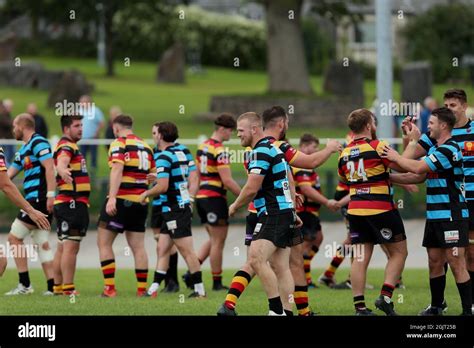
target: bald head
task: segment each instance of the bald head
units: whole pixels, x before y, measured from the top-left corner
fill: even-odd
[[[3,102],[3,104],[6,110],[10,113],[12,112],[14,103],[13,104],[13,100],[9,99],[4,99]]]
[[[112,106],[109,111],[110,119],[111,122],[113,122],[117,116],[118,116],[122,114],[122,111],[120,107],[116,106]]]
[[[37,112],[38,111],[37,109],[37,105],[34,103],[29,103],[27,106],[27,113],[29,113],[29,114],[34,116]]]
[[[15,124],[15,121],[17,125],[25,129],[35,130],[35,123],[34,119],[32,115],[28,113],[22,113],[15,117],[14,122]]]
[[[26,138],[29,138],[35,131],[35,122],[33,116],[27,113],[22,113],[15,117],[13,124],[13,134],[16,140],[22,140],[26,141]]]

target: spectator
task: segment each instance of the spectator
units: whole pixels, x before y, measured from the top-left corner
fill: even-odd
[[[12,100],[10,99],[5,99],[3,102],[5,108],[10,115],[11,117],[11,112],[12,114],[14,104]]]
[[[428,121],[431,115],[432,110],[436,109],[438,107],[435,99],[431,97],[427,97],[424,101],[424,107],[420,114],[420,129],[422,133],[426,133],[428,130]]]
[[[4,99],[6,100],[0,101],[0,139],[9,139],[7,140],[13,139],[12,126],[11,112],[13,108],[13,101],[9,99]],[[3,145],[5,156],[7,163],[11,163],[15,154],[15,145]]]
[[[104,126],[104,117],[102,111],[92,103],[92,99],[89,95],[84,95],[80,97],[81,109],[81,113],[84,117],[83,122],[83,135],[82,139],[98,139],[101,132],[101,130]],[[92,174],[96,171],[97,167],[97,146],[93,145],[81,145],[80,150],[86,160],[90,153],[90,163]]]
[[[29,103],[27,107],[27,113],[28,113],[32,116],[33,116],[35,123],[35,132],[45,138],[48,138],[48,128],[44,117],[38,113],[37,106],[35,103]]]
[[[112,106],[109,111],[109,122],[105,132],[105,139],[115,139],[115,135],[114,134],[112,125],[115,118],[123,113],[119,106]],[[106,145],[107,150],[108,152],[109,146],[110,145]]]

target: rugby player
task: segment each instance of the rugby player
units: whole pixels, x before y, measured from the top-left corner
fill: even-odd
[[[16,154],[12,164],[8,169],[8,175],[11,180],[22,171],[24,171],[23,189],[25,194],[25,199],[35,208],[48,215],[49,222],[51,222],[56,187],[53,156],[52,150],[49,141],[35,132],[35,122],[32,116],[28,114],[20,114],[13,120],[13,133],[16,140],[22,140],[24,144]],[[34,222],[26,212],[22,210],[12,224],[8,239],[10,245],[16,246],[17,250],[24,250],[24,239],[30,235],[38,249],[38,254],[47,282],[47,289],[42,295],[53,295],[54,278],[53,265],[54,254],[49,243],[49,230],[42,229]],[[15,254],[15,261],[19,275],[19,282],[18,286],[5,294],[7,295],[21,295],[33,293],[34,290],[29,277],[27,256],[21,252]]]
[[[222,284],[222,268],[223,250],[228,231],[228,208],[226,194],[228,189],[237,197],[240,193],[240,187],[232,177],[229,154],[223,145],[223,141],[228,141],[236,127],[236,122],[232,116],[228,114],[222,114],[214,120],[215,130],[209,139],[200,144],[198,148],[196,158],[200,181],[200,186],[196,196],[196,207],[202,224],[204,224],[209,235],[210,240],[202,245],[198,253],[201,264],[209,254],[213,283],[213,291],[226,290],[230,289]]]
[[[311,278],[311,261],[318,251],[323,239],[319,215],[320,205],[324,205],[334,212],[336,208],[333,202],[322,194],[321,190],[319,177],[315,170],[303,169],[292,166],[292,171],[296,186],[296,192],[303,195],[305,199],[301,207],[297,207],[297,213],[303,223],[301,229],[304,241],[303,245],[304,253],[304,270],[308,287],[315,287]],[[303,134],[300,138],[299,151],[306,154],[311,154],[318,151],[319,144],[319,140],[310,134]]]
[[[444,106],[450,109],[455,114],[456,122],[451,134],[454,141],[456,141],[462,152],[463,156],[463,169],[465,181],[463,187],[463,191],[466,199],[469,212],[469,245],[466,249],[467,268],[471,279],[471,283],[474,283],[474,122],[467,117],[466,112],[468,107],[467,96],[464,90],[460,89],[449,89],[444,94]],[[402,157],[417,159],[426,155],[431,147],[436,144],[428,132],[422,135],[419,129],[412,122],[412,118],[407,118],[403,123],[404,133],[408,134],[404,138],[406,148]],[[436,281],[440,282],[440,287],[444,288],[446,283],[445,275],[440,275]],[[447,310],[447,303],[443,299],[442,310]],[[445,263],[445,274],[447,270],[447,263]],[[473,289],[472,297],[474,302],[474,291]],[[474,306],[471,311],[474,313]]]
[[[54,159],[57,172],[56,180],[58,191],[54,204],[54,215],[56,219],[58,242],[54,260],[55,286],[54,284],[54,295],[69,295],[78,294],[75,287],[74,279],[77,257],[80,247],[80,243],[85,236],[89,225],[89,196],[91,187],[85,159],[77,144],[82,139],[82,122],[83,116],[77,115],[62,116],[60,121],[63,134],[54,151]]]
[[[393,175],[392,181],[399,177],[407,179],[401,183],[423,182],[426,178],[427,196],[426,222],[423,242],[423,246],[427,248],[429,264],[431,298],[431,305],[419,314],[422,315],[442,315],[446,277],[444,266],[446,259],[453,273],[462,303],[462,315],[472,315],[472,286],[470,276],[467,272],[465,254],[469,241],[469,213],[462,187],[464,182],[463,161],[462,152],[457,142],[452,136],[452,131],[456,123],[455,115],[450,109],[444,107],[432,110],[428,126],[430,138],[425,137],[423,141],[428,140],[431,146],[427,147],[427,155],[421,161],[402,157],[395,150],[385,146],[383,157],[398,164],[403,170],[419,175]]]
[[[269,306],[269,315],[284,315],[282,299],[280,295],[279,283],[274,272],[267,262],[271,259],[272,267],[284,269],[279,274],[280,283],[292,284],[293,280],[289,266],[289,259],[290,249],[286,247],[292,246],[293,230],[301,225],[301,221],[297,216],[294,209],[294,190],[291,190],[288,176],[290,170],[282,152],[265,137],[262,130],[260,117],[254,113],[246,113],[239,116],[237,129],[242,146],[252,146],[252,157],[248,165],[248,180],[236,200],[229,208],[229,215],[233,216],[238,209],[254,200],[254,204],[257,211],[258,219],[249,250],[249,260],[252,268],[260,278],[268,298]]]
[[[178,252],[175,245],[173,246],[170,252],[169,261],[169,267],[166,274],[165,281],[165,285],[162,291],[169,293],[179,292],[179,283],[177,274],[178,260]],[[162,195],[158,195],[153,198],[152,205],[152,214],[150,223],[155,239],[157,241],[156,250],[158,256],[158,242],[163,221],[163,209],[162,204],[166,196]],[[152,136],[155,146],[153,149],[153,153],[155,164],[159,156],[162,151],[158,147],[158,129],[156,123],[152,128]],[[148,176],[151,177],[151,183],[156,182],[156,173],[152,173]],[[158,262],[159,258],[157,256],[157,264],[155,269],[158,270]]]
[[[26,213],[37,226],[43,230],[50,230],[50,225],[47,214],[45,214],[38,210],[34,209],[30,203],[23,197],[13,182],[9,178],[7,172],[6,161],[3,149],[0,146],[0,189],[12,203]],[[0,276],[2,276],[7,266],[7,256],[0,254]]]
[[[354,259],[351,266],[351,280],[354,306],[357,315],[367,316],[376,314],[366,307],[364,293],[367,269],[375,244],[385,244],[390,253],[385,270],[385,279],[379,296],[375,302],[376,307],[389,315],[396,315],[393,303],[391,299],[397,282],[403,270],[407,254],[406,236],[403,223],[399,213],[393,201],[393,191],[389,177],[389,168],[401,169],[381,156],[386,143],[376,139],[376,130],[375,117],[368,109],[356,109],[348,117],[348,126],[354,134],[354,140],[340,153],[338,168],[339,176],[350,187],[350,200],[348,210],[348,217],[350,228],[351,243],[354,247]]]
[[[143,202],[149,197],[164,195],[162,201],[162,217],[163,221],[158,242],[158,265],[154,275],[154,280],[148,290],[148,296],[156,297],[161,283],[165,278],[169,265],[169,255],[174,244],[183,257],[190,271],[190,280],[194,290],[188,297],[201,298],[206,297],[199,260],[194,250],[191,227],[192,215],[192,203],[198,188],[198,177],[195,164],[188,150],[182,145],[177,145],[175,142],[178,137],[178,130],[175,124],[168,122],[161,122],[156,124],[158,135],[157,147],[161,150],[156,163],[158,168],[155,186],[149,190],[144,191],[139,199]]]
[[[115,297],[117,293],[115,286],[115,257],[112,245],[118,234],[124,233],[135,260],[135,271],[137,282],[137,289],[136,296],[141,297],[146,296],[148,261],[146,250],[144,244],[144,234],[148,208],[146,203],[139,196],[148,189],[147,175],[156,171],[155,162],[153,158],[153,151],[147,143],[133,133],[133,120],[131,116],[121,115],[115,118],[113,122],[114,133],[117,138],[111,145],[109,150],[110,182],[109,194],[102,207],[98,224],[98,241],[99,253],[104,281],[103,297]]]

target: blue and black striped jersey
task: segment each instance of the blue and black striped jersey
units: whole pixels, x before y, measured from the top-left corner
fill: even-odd
[[[254,203],[258,217],[263,214],[270,215],[275,215],[295,210],[291,195],[288,178],[289,172],[289,166],[282,151],[277,147],[272,145],[272,142],[268,138],[263,138],[255,145],[250,156],[251,159],[248,165],[248,173],[251,174],[263,175],[264,177],[261,188],[254,199]]]
[[[462,192],[462,187],[464,179],[463,168],[463,159],[461,151],[456,141],[451,138],[443,144],[439,146],[434,146],[429,149],[428,154],[423,160],[425,161],[431,170],[427,175],[426,185],[427,189],[427,210],[427,220],[446,221],[463,220],[469,217],[466,201]]]
[[[7,171],[6,162],[6,161],[3,148],[0,147],[0,171]]]
[[[190,152],[186,146],[176,143],[176,144],[169,146],[158,155],[156,163],[157,169],[157,178],[169,178],[168,191],[161,196],[162,213],[184,208],[188,204],[190,204],[190,197],[188,189],[188,181],[189,173],[197,169],[193,158]]]
[[[458,145],[461,150],[463,156],[464,186],[465,197],[467,201],[474,200],[474,121],[470,120],[464,126],[452,129],[452,138]],[[436,145],[436,140],[430,137],[428,133],[423,134],[418,143],[424,148],[427,153],[432,146]]]
[[[163,193],[162,195],[159,195],[153,198],[152,205],[155,206],[160,207],[162,204],[162,200],[164,197]],[[155,147],[153,150],[153,157],[155,161],[156,164],[159,156],[162,151]]]
[[[15,155],[15,159],[12,164],[12,166],[19,171],[24,171],[23,189],[26,201],[37,201],[46,200],[47,187],[46,182],[45,169],[40,163],[46,160],[53,158],[52,150],[48,140],[38,134],[35,133],[26,144],[23,145]]]

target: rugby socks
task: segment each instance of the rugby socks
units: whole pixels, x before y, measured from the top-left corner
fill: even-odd
[[[282,301],[281,303],[281,299],[278,295],[278,297],[268,299],[269,305],[269,310],[272,311],[277,314],[282,314],[284,313],[283,308]]]
[[[54,292],[54,278],[52,278],[47,280],[47,291],[52,292]]]
[[[380,295],[385,297],[385,296],[391,299],[393,294],[393,292],[395,288],[396,287],[392,285],[387,283],[384,283],[381,289]]]
[[[138,293],[142,293],[146,291],[147,281],[147,277],[148,269],[135,269],[135,273],[137,281],[137,291]]]
[[[224,305],[228,308],[234,310],[236,305],[236,303],[239,298],[249,284],[252,279],[251,275],[246,272],[242,270],[238,270],[235,274],[233,278],[229,289],[225,299]]]
[[[166,274],[167,274],[165,271],[157,270],[154,273],[154,278],[153,283],[157,283],[157,284],[161,285],[161,282],[166,278]]]
[[[311,284],[312,283],[311,270],[311,259],[312,259],[309,255],[305,253],[303,256],[304,262],[304,268],[307,284]]]
[[[343,246],[339,246],[336,252],[336,254],[331,261],[331,262],[324,274],[325,277],[329,278],[333,278],[335,273],[337,269],[343,261],[345,257],[343,251]]]
[[[297,308],[298,314],[300,316],[308,316],[310,313],[309,303],[308,296],[308,286],[301,286],[295,285],[294,300],[295,303]]]
[[[170,280],[174,281],[177,285],[178,283],[179,285],[177,272],[178,264],[178,252],[175,253],[170,255],[169,262],[169,267],[166,275],[165,284],[167,285]]]
[[[470,278],[469,280],[463,283],[456,283],[461,300],[463,312],[463,314],[471,314],[472,308],[472,286]]]
[[[26,287],[29,287],[31,284],[29,276],[29,272],[27,271],[25,272],[23,272],[19,273],[19,283]]]
[[[114,290],[115,288],[115,272],[116,268],[114,259],[110,259],[110,260],[101,261],[101,267],[104,279],[104,284],[107,290]]]
[[[445,274],[434,278],[430,278],[431,303],[431,306],[434,307],[441,308],[444,300],[444,294],[446,283],[446,276]]]
[[[62,286],[63,292],[65,295],[69,295],[72,294],[75,290],[75,285],[73,284],[65,284]]]
[[[304,261],[304,269],[306,277],[307,283],[307,284],[311,284],[312,283],[311,272],[311,262],[312,260],[319,250],[320,249],[316,246],[312,246],[311,250],[303,255]]]
[[[470,276],[471,281],[472,297],[473,303],[474,301],[474,271],[468,271],[468,272]]]
[[[213,286],[215,287],[221,285],[222,285],[222,270],[219,272],[212,272],[213,282]]]
[[[205,292],[204,287],[202,280],[202,273],[201,271],[197,271],[199,272],[191,273],[190,277],[192,286],[194,287],[194,292],[198,293],[201,296],[205,296]]]
[[[54,283],[53,290],[54,295],[62,295],[63,293],[63,285],[61,284],[55,284]]]
[[[353,301],[354,305],[356,311],[360,311],[366,309],[365,299],[364,295],[361,295],[353,297]]]

